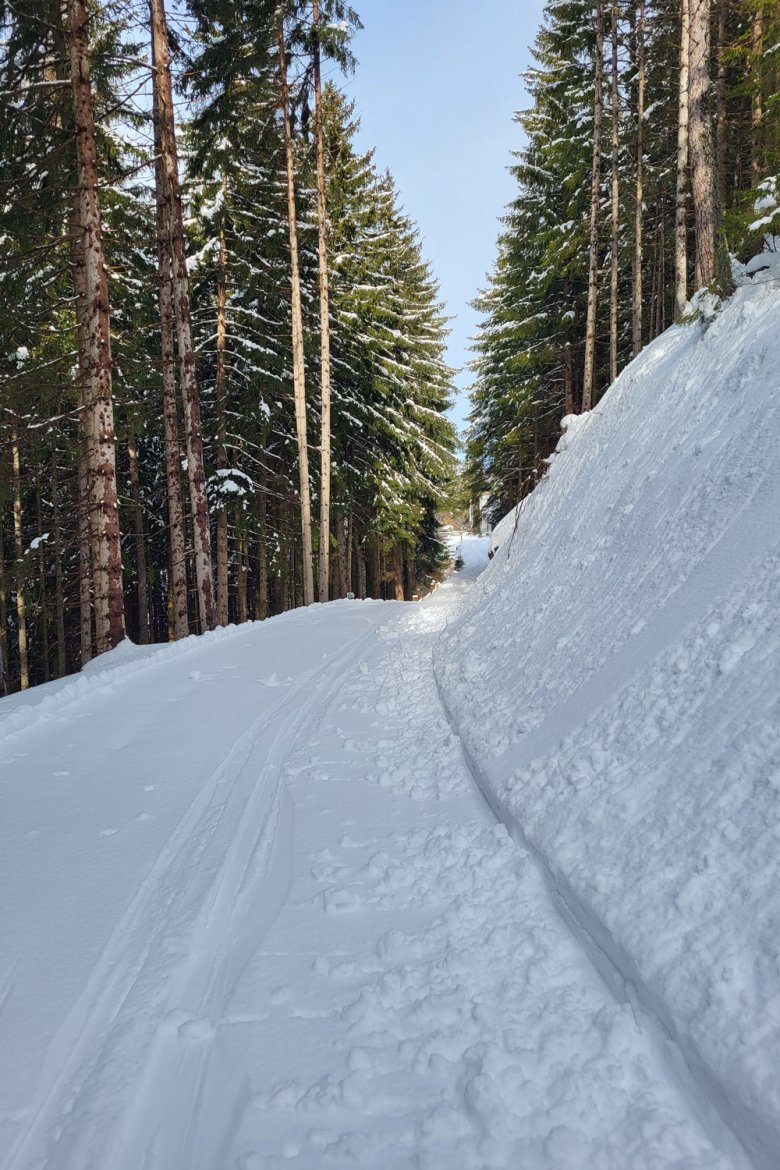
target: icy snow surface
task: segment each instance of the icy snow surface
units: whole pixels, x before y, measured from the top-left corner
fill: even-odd
[[[545,481],[494,533],[495,556],[435,655],[440,692],[481,785],[499,814],[536,858],[548,888],[614,993],[646,1015],[678,1067],[680,1082],[692,1099],[711,1106],[761,1170],[780,1167],[780,437],[780,299],[777,284],[741,288],[705,331],[698,325],[671,328],[626,370],[598,407],[566,430]]]
[[[540,866],[498,823],[479,793],[438,696],[431,652],[486,559],[486,542],[466,539],[461,548],[465,568],[421,604],[338,602],[161,648],[120,647],[79,677],[0,703],[0,1160],[3,1170],[264,1170],[280,1168],[603,1170],[732,1170],[747,1164],[712,1110],[696,1101],[676,1074],[652,1021],[612,993],[549,898]]]

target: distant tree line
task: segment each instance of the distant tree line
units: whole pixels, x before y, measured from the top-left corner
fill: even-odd
[[[0,0],[0,612],[0,694],[64,675],[129,636],[141,643],[171,639],[341,596],[409,598],[442,567],[436,513],[453,475],[455,434],[446,418],[453,377],[444,360],[445,318],[413,224],[401,210],[392,179],[355,147],[356,114],[324,72],[353,69],[350,42],[359,18],[342,0],[179,0],[167,14],[161,0]]]
[[[674,321],[685,319],[690,296],[705,287],[714,299],[729,293],[732,281],[731,255],[744,262],[780,235],[780,2],[769,0],[549,0],[533,52],[534,64],[525,77],[531,107],[516,116],[526,138],[513,166],[518,194],[507,209],[491,279],[476,303],[483,317],[476,345],[466,474],[474,501],[487,492],[492,519],[502,516],[535,486],[558,439],[561,416],[591,409],[629,360]]]

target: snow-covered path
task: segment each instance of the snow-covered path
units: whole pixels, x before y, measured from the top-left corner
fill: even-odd
[[[439,700],[432,668],[433,644],[478,570],[482,544],[466,544],[466,568],[422,604],[335,603],[152,652],[120,651],[85,678],[0,707],[0,1167],[7,1170],[254,1170],[269,1167],[457,1168],[722,1170],[747,1165],[710,1114],[699,1115],[653,1028],[609,992],[553,907],[531,859],[498,823],[479,794]]]

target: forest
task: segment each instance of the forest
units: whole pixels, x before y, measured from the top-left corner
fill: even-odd
[[[518,191],[506,214],[489,283],[477,299],[482,323],[476,343],[466,472],[472,497],[483,501],[493,522],[536,487],[559,438],[561,417],[593,409],[620,371],[671,324],[713,312],[732,287],[734,263],[747,262],[765,247],[773,248],[780,223],[780,116],[780,5],[774,0],[572,0],[550,0],[533,51],[534,63],[526,77],[530,106],[516,116],[526,141],[512,163]],[[704,288],[709,295],[688,299]]]
[[[356,67],[351,45],[360,17],[341,0],[177,0],[166,12],[163,0],[2,0],[0,228],[0,694],[63,676],[122,641],[161,642],[343,596],[411,599],[427,589],[446,560],[436,518],[458,479],[457,436],[447,413],[454,391],[446,356],[447,319],[437,285],[393,182],[354,141],[359,114],[339,85]],[[472,400],[463,474],[468,494],[496,521],[534,488],[559,438],[561,417],[593,409],[623,367],[671,323],[712,313],[733,285],[735,263],[748,261],[780,224],[780,6],[776,0],[550,0],[537,36],[513,165],[518,191],[503,219],[494,269],[476,302],[482,322],[474,344]]]
[[[335,83],[355,67],[349,47],[359,17],[340,0],[280,4],[255,0],[197,0],[180,4],[40,0],[10,1],[2,9],[0,160],[2,259],[0,466],[0,694],[62,676],[128,637],[139,643],[163,641],[341,596],[412,598],[443,565],[435,515],[452,479],[456,432],[446,417],[453,377],[444,360],[445,321],[435,281],[423,259],[415,226],[401,209],[392,178],[354,145],[357,114]]]

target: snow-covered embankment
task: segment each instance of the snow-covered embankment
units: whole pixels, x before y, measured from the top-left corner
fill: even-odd
[[[502,528],[500,548],[439,653],[437,671],[441,693],[490,800],[536,852],[549,883],[604,976],[653,1018],[688,1086],[734,1133],[758,1168],[780,1165],[780,633],[776,619],[780,607],[780,300],[775,282],[741,289],[705,332],[699,325],[671,328],[627,369],[598,408],[569,425],[545,481]]]

